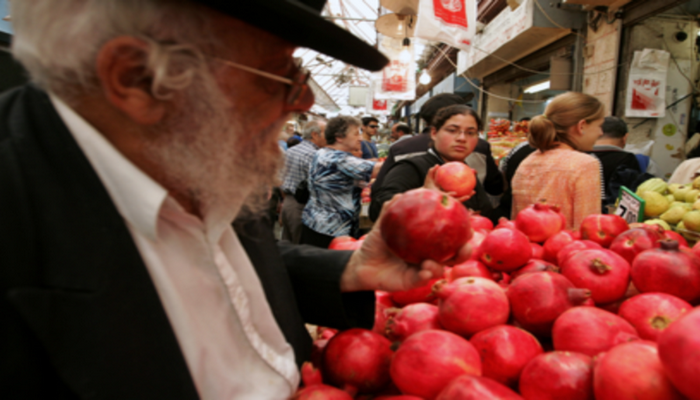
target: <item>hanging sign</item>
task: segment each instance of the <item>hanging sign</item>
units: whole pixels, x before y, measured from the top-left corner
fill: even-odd
[[[420,0],[417,21],[414,33],[415,37],[432,41],[440,41],[456,48],[467,49],[476,35],[476,17],[477,9],[476,0]]]
[[[645,49],[641,51],[635,51],[629,75],[626,102],[625,117],[633,117],[660,118],[665,116],[666,79],[668,71],[670,53],[656,49]]]
[[[385,100],[389,99],[402,100],[411,100],[415,99],[416,76],[416,66],[414,58],[414,48],[411,42],[404,46],[404,40],[383,36],[379,44],[379,50],[389,58],[390,62],[383,70],[372,74],[372,99],[377,100]]]
[[[621,186],[621,188],[617,203],[617,207],[615,214],[625,219],[627,223],[643,222],[644,216],[645,201],[634,193],[624,186]]]

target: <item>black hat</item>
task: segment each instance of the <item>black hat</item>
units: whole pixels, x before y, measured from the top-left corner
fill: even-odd
[[[459,95],[448,93],[443,93],[434,96],[427,100],[421,107],[419,112],[421,117],[425,120],[427,124],[431,124],[433,118],[439,109],[452,105],[459,104],[461,105],[466,103],[465,99]]]
[[[380,70],[388,63],[388,59],[373,47],[337,25],[321,16],[321,12],[327,0],[192,0],[198,3],[204,5],[231,16],[274,34],[297,45],[310,48],[358,67],[374,71]]]

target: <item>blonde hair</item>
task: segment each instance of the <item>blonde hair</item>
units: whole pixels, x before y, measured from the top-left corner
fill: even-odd
[[[570,136],[570,128],[583,120],[588,123],[604,117],[605,107],[597,98],[586,94],[575,92],[568,92],[555,97],[547,107],[544,114],[535,117],[530,121],[529,128],[528,143],[543,152],[554,148],[560,143],[564,143],[577,150],[576,144]]]

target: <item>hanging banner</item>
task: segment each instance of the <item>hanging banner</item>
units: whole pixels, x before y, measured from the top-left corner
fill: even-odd
[[[415,37],[432,41],[439,41],[456,48],[467,49],[474,39],[476,32],[476,22],[477,9],[476,0],[420,0],[417,21],[414,33]]]
[[[627,91],[625,117],[631,117],[660,118],[665,116],[666,80],[668,69],[670,53],[656,49],[645,49],[641,51],[635,51],[633,60],[630,69]]]
[[[414,48],[412,43],[406,46],[403,45],[403,40],[384,36],[380,41],[379,46],[379,50],[389,58],[390,62],[383,70],[372,74],[372,84],[373,90],[369,91],[373,94],[373,99],[378,100],[394,99],[399,100],[411,100],[415,99],[416,74],[416,66],[414,58]]]
[[[392,105],[392,101],[385,99],[378,99],[374,97],[375,90],[373,84],[369,89],[366,98],[366,102],[365,106],[367,113],[375,115],[388,115]]]

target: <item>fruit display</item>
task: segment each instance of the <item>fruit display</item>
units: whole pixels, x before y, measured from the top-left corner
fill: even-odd
[[[652,178],[642,183],[636,190],[636,194],[645,201],[645,208],[644,215],[646,224],[658,224],[668,231],[672,230],[677,232],[686,240],[694,243],[700,240],[700,178],[685,184],[668,184],[660,178]]]
[[[318,392],[318,398],[403,400],[502,399],[548,400],[553,399],[593,400],[622,399],[700,399],[697,383],[700,368],[700,245],[689,248],[658,224],[627,224],[622,218],[606,215],[590,215],[577,231],[567,231],[558,210],[534,205],[522,211],[511,221],[502,219],[495,227],[477,215],[455,216],[412,221],[413,206],[425,212],[434,212],[435,204],[451,205],[439,196],[430,199],[424,194],[396,210],[390,226],[382,219],[382,233],[415,235],[412,244],[389,248],[405,260],[426,260],[427,241],[436,239],[435,229],[450,217],[474,231],[451,243],[453,247],[469,243],[473,249],[470,259],[446,268],[445,276],[414,289],[394,293],[376,292],[375,326],[370,330],[356,328],[340,332],[324,328],[313,346],[312,364],[302,367],[303,385],[294,398],[305,399]],[[343,238],[331,246],[343,250],[362,243]],[[668,190],[650,183],[647,192]]]
[[[489,123],[487,134],[487,139],[491,147],[492,155],[497,163],[511,151],[514,147],[527,140],[527,136],[529,132],[529,121],[524,121],[511,123],[511,121],[504,119],[491,119]]]

